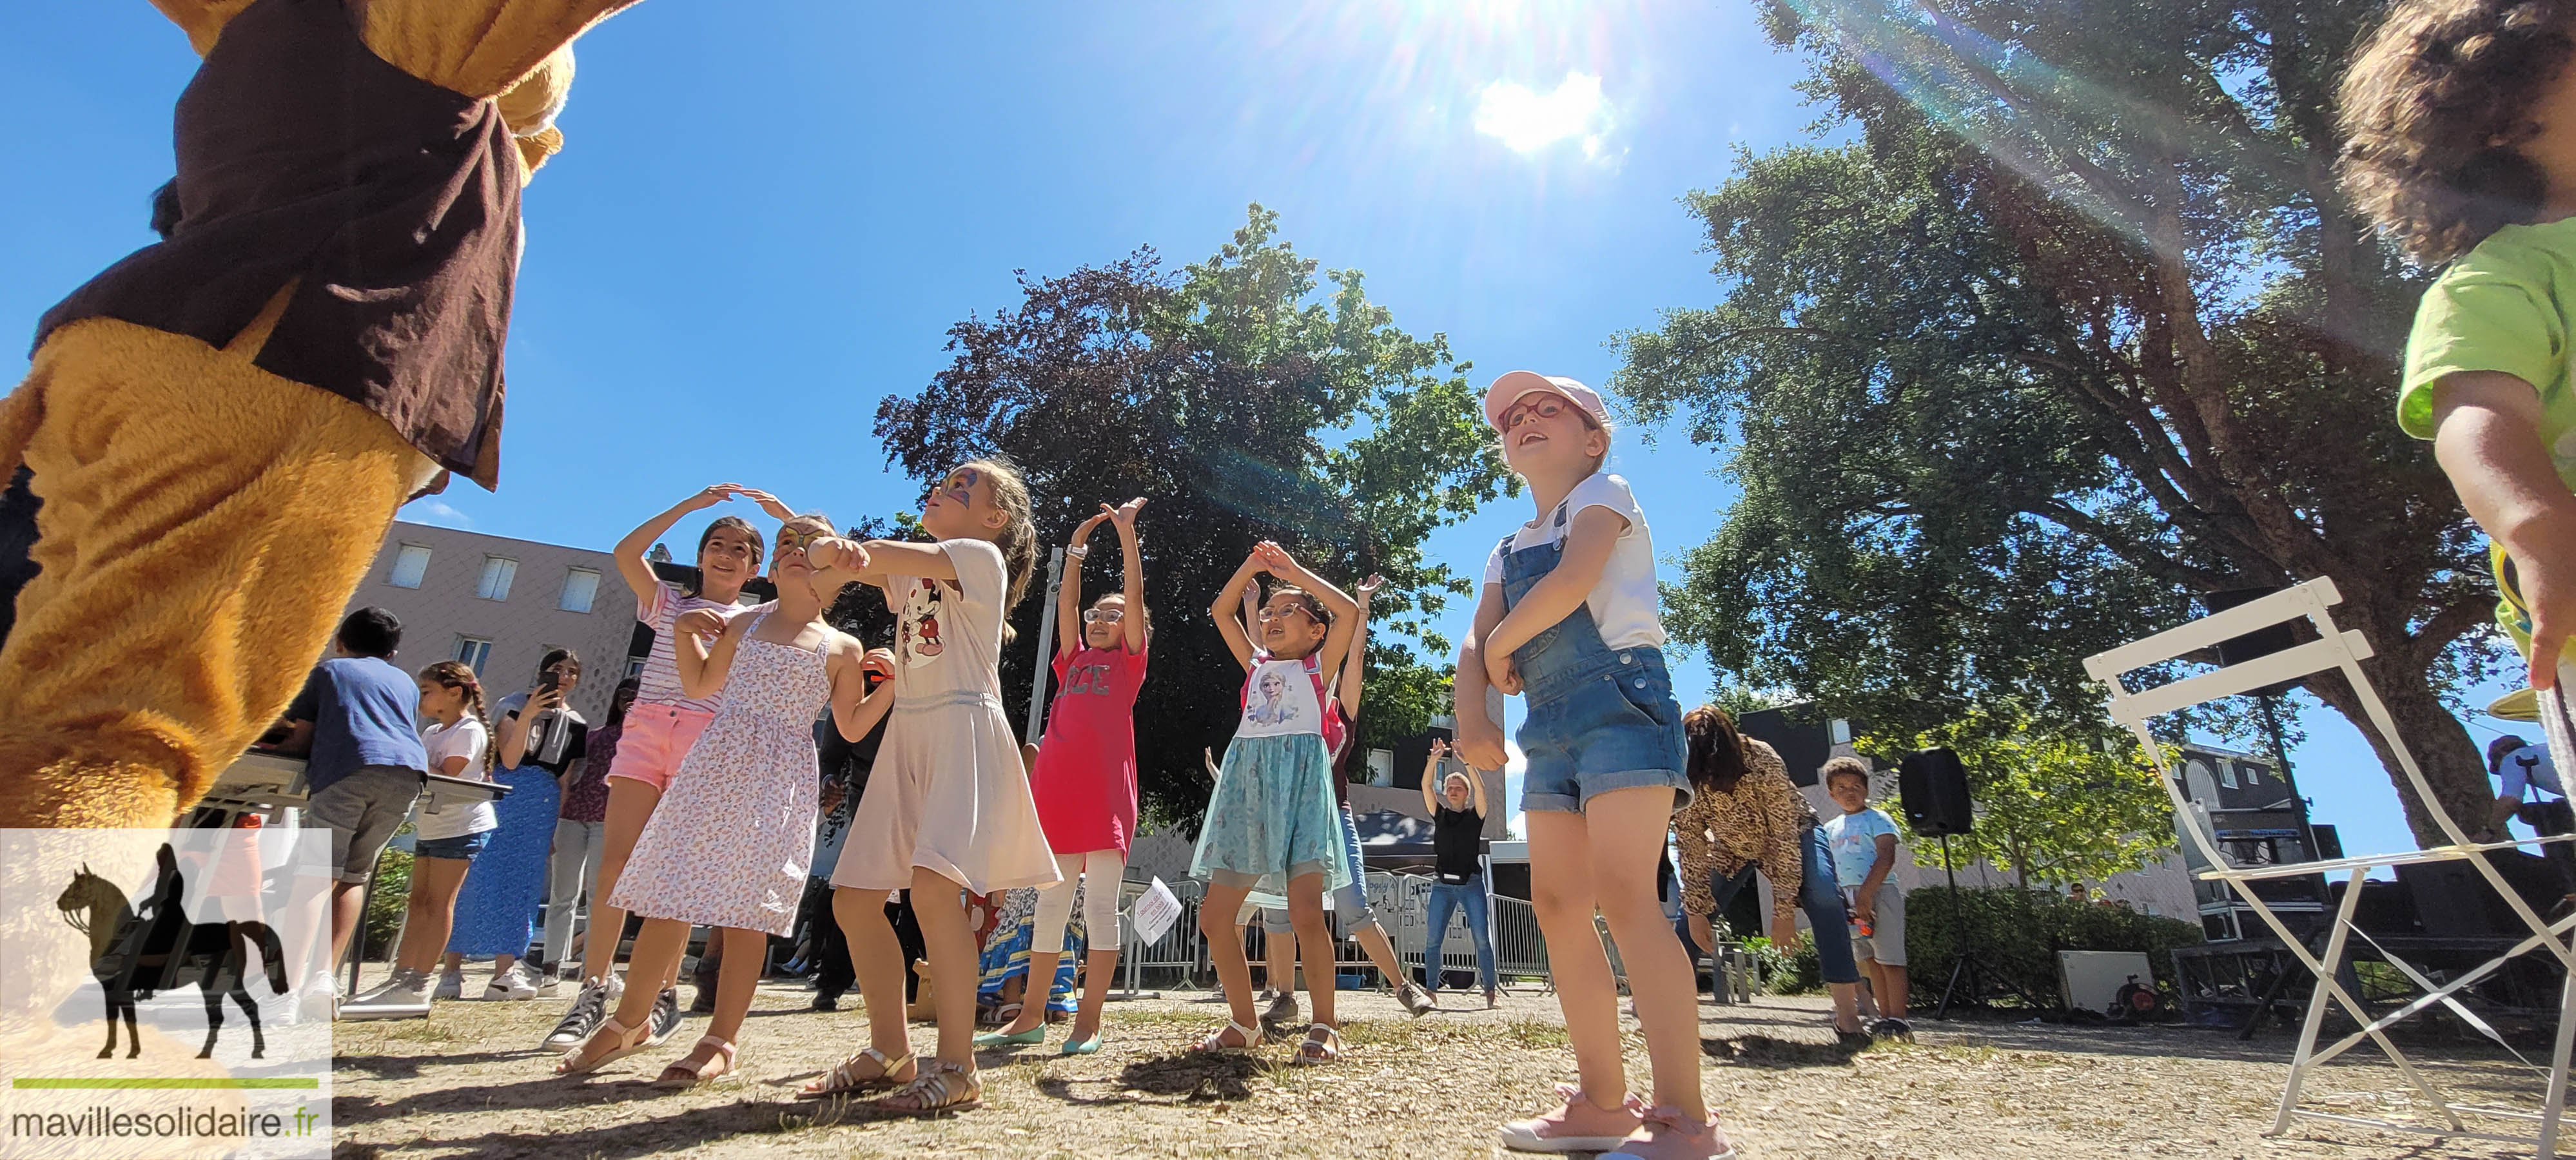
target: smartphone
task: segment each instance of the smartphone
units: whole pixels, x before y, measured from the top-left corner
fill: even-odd
[[[538,686],[538,692],[552,692],[560,687],[561,679],[560,671],[556,669],[548,669],[541,676]]]

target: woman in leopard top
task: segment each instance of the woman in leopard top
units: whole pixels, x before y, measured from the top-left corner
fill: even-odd
[[[1673,818],[1686,911],[1693,940],[1703,952],[1715,944],[1712,919],[1761,869],[1773,885],[1772,942],[1785,947],[1796,942],[1795,910],[1804,909],[1816,936],[1822,975],[1832,993],[1837,1033],[1865,1037],[1856,1012],[1858,975],[1831,859],[1814,811],[1790,779],[1780,756],[1764,742],[1742,737],[1725,711],[1704,705],[1686,714],[1687,770],[1694,790],[1690,801]]]

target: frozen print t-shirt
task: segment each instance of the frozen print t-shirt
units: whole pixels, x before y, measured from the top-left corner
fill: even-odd
[[[1281,660],[1257,653],[1255,668],[1248,674],[1243,693],[1243,708],[1236,737],[1256,737],[1301,734],[1323,735],[1328,731],[1315,657]]]

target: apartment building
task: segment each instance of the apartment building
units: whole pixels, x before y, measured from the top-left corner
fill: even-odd
[[[348,607],[386,608],[404,623],[404,641],[394,663],[410,672],[449,658],[464,661],[480,672],[492,699],[532,687],[542,654],[555,647],[570,648],[584,659],[584,679],[569,701],[593,723],[604,721],[615,684],[630,671],[637,633],[634,596],[608,553],[415,523],[397,521]]]

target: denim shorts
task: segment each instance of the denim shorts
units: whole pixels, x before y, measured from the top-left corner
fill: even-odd
[[[1593,798],[1605,792],[1638,787],[1669,787],[1677,791],[1675,809],[1689,800],[1681,715],[1660,649],[1633,648],[1610,651],[1574,672],[1554,674],[1531,689],[1527,717],[1515,736],[1527,759],[1521,808],[1527,812],[1581,812]]]
[[[452,838],[424,839],[415,842],[415,856],[446,859],[470,862],[489,845],[494,831],[486,830]]]

